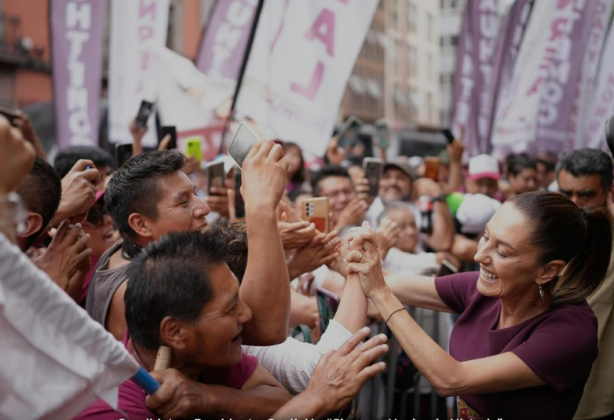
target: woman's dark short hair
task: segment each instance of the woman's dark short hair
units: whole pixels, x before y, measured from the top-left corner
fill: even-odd
[[[586,148],[584,149],[574,150],[564,154],[560,159],[556,167],[556,175],[558,180],[560,171],[565,170],[575,177],[587,175],[592,175],[596,174],[600,176],[602,188],[607,192],[610,190],[613,180],[613,166],[612,159],[605,153],[599,150]]]
[[[105,205],[124,240],[131,241],[137,235],[128,223],[129,216],[133,213],[138,213],[156,219],[158,215],[157,206],[162,197],[158,182],[161,177],[172,174],[181,170],[187,159],[179,152],[175,150],[168,151],[151,151],[133,157],[126,161],[122,167],[118,169],[107,185],[105,195]]]
[[[115,163],[111,154],[101,148],[93,146],[71,146],[61,150],[57,154],[54,160],[54,167],[61,178],[64,178],[76,163],[81,159],[91,160],[97,168],[108,167],[112,170],[115,169]]]
[[[157,350],[159,346],[159,329],[161,321],[168,316],[187,321],[194,322],[198,320],[203,308],[213,297],[212,280],[210,276],[211,268],[225,263],[225,252],[223,240],[219,235],[209,232],[174,232],[156,242],[150,244],[136,257],[127,270],[128,283],[124,298],[126,319],[129,332],[134,343],[148,349]]]
[[[604,279],[609,266],[612,246],[612,229],[609,215],[604,208],[594,206],[580,208],[564,195],[551,192],[538,191],[518,195],[509,200],[530,222],[530,241],[539,251],[538,261],[541,265],[556,260],[562,260],[567,263],[562,275],[549,283],[553,306],[581,303],[598,289]]]

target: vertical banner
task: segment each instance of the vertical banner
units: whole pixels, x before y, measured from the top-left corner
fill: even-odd
[[[150,43],[166,45],[170,0],[112,0],[109,66],[109,140],[114,143],[131,143],[132,139],[129,130],[130,123],[137,114],[142,99],[155,103],[157,88],[154,83],[153,62],[149,48]],[[143,146],[153,147],[157,146],[157,135],[155,127],[155,119],[152,115],[148,122],[148,131],[143,140]]]
[[[95,0],[50,0],[50,24],[52,47],[53,77],[55,114],[57,133],[57,141],[60,148],[72,145],[98,145],[99,109],[103,59],[104,21],[106,13],[106,2]]]
[[[237,114],[271,130],[277,138],[295,141],[308,151],[319,155],[323,153],[331,136],[346,85],[369,28],[379,0],[343,1],[310,0],[265,1],[236,105]]]
[[[604,123],[614,112],[614,32],[611,25],[601,55],[598,71],[593,88],[589,97],[581,127],[582,145],[586,147],[608,150],[605,143],[604,132]]]
[[[589,23],[597,5],[597,1],[570,1],[535,2],[531,17],[517,61],[512,82],[510,105],[499,116],[492,143],[496,147],[510,147],[514,152],[539,151],[560,152],[565,146],[567,126],[576,92],[590,27]]]
[[[203,33],[199,50],[196,60],[196,67],[211,79],[228,79],[236,82],[240,69],[253,20],[258,0],[217,0],[207,25]]]
[[[593,100],[595,92],[594,90],[598,67],[611,15],[613,3],[612,0],[594,0],[596,4],[593,14],[589,22],[589,33],[584,52],[584,56],[579,80],[577,86],[576,96],[572,108],[568,124],[566,149],[570,150],[585,147],[583,127],[585,120],[589,117],[588,109]]]
[[[534,0],[516,0],[510,8],[502,26],[495,55],[494,68],[495,81],[493,83],[495,92],[493,99],[493,106],[491,114],[491,131],[494,127],[494,122],[498,113],[508,108],[511,94],[511,82],[514,68],[520,47],[531,13]],[[485,150],[486,153],[492,153],[492,141]],[[506,150],[502,152],[499,150],[500,157],[504,157],[510,152]],[[492,140],[492,132],[488,139]]]
[[[464,138],[469,154],[473,156],[487,151],[489,147],[492,117],[492,104],[495,88],[493,66],[498,28],[497,0],[475,0],[467,2],[459,45],[453,102],[454,106],[453,128],[456,135],[460,134],[461,127],[464,131]]]

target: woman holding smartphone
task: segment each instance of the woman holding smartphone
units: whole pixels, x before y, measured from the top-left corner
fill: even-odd
[[[459,418],[554,419],[573,419],[597,352],[597,321],[585,299],[601,286],[609,264],[612,236],[609,218],[602,209],[581,209],[563,195],[545,192],[533,192],[517,196],[505,203],[490,220],[475,257],[481,268],[479,273],[465,273],[434,279],[421,276],[389,287],[384,281],[373,233],[358,233],[363,241],[363,252],[353,251],[347,256],[349,273],[358,273],[366,296],[371,299],[415,366],[442,396],[457,396]],[[404,309],[403,304],[461,314],[450,336],[450,355],[433,342]]]

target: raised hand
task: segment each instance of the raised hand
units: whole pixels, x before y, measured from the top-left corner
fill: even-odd
[[[289,275],[291,279],[296,278],[305,273],[311,272],[323,265],[327,265],[333,262],[339,256],[335,249],[340,245],[340,240],[337,236],[337,232],[333,231],[327,235],[319,232],[308,244],[298,249],[292,259],[288,264]]]
[[[96,184],[100,181],[100,175],[93,162],[85,159],[78,160],[71,170],[62,180],[62,196],[58,211],[54,216],[52,224],[54,225],[65,219],[69,219],[78,215],[86,215],[94,201],[97,190]]]
[[[346,258],[348,262],[348,275],[357,274],[360,279],[361,285],[366,296],[370,297],[372,294],[387,288],[384,278],[381,266],[381,261],[376,239],[376,233],[366,221],[361,228],[356,228],[352,230],[352,235],[348,239],[350,243],[350,251]]]
[[[288,168],[288,161],[283,159],[284,153],[281,146],[271,141],[265,141],[255,144],[243,163],[242,182],[241,192],[245,202],[246,212],[253,210],[269,211],[274,214],[285,191],[286,175]]]
[[[390,249],[396,246],[398,240],[400,235],[400,230],[397,224],[389,218],[385,217],[380,223],[376,232],[376,239],[380,254],[381,259],[385,260],[387,254]]]

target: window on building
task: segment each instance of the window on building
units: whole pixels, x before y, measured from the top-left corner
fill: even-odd
[[[408,16],[408,29],[410,33],[414,33],[414,35],[417,31],[417,29],[418,11],[416,5],[410,2],[408,5],[407,14],[408,12],[407,18]]]
[[[427,92],[426,97],[426,102],[425,106],[426,106],[427,119],[431,122],[434,118],[434,114],[435,110],[433,108],[433,96],[431,92]]]
[[[408,50],[409,72],[410,76],[416,76],[417,74],[418,62],[418,56],[416,48],[410,45]]]

